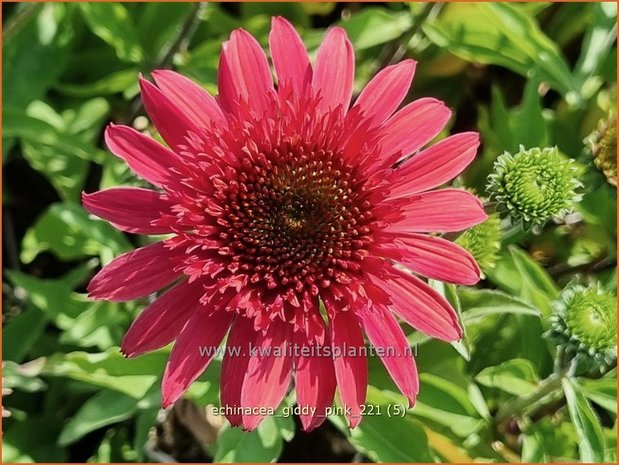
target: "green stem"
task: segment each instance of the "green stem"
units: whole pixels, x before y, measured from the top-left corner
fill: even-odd
[[[543,403],[542,400],[559,389],[561,388],[561,381],[563,377],[563,373],[553,373],[547,378],[529,395],[516,398],[504,404],[499,410],[496,417],[497,424],[514,417],[520,416],[526,411]]]

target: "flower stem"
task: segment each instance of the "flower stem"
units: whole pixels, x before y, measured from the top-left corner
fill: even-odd
[[[546,397],[561,388],[561,381],[563,377],[563,372],[552,374],[547,378],[529,395],[516,398],[504,404],[499,410],[496,417],[497,423],[500,423],[512,417],[522,415],[525,411],[537,406]]]

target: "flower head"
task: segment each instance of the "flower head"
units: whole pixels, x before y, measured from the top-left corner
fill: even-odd
[[[616,187],[617,183],[617,164],[616,113],[613,109],[605,117],[600,120],[596,129],[585,140],[596,167],[604,174],[608,183]]]
[[[456,243],[470,252],[477,262],[483,271],[494,268],[498,257],[501,246],[502,233],[499,215],[493,212],[486,221],[471,228],[465,231],[456,239]]]
[[[343,28],[329,29],[312,66],[299,35],[286,20],[274,17],[269,42],[277,83],[275,87],[266,55],[255,39],[243,30],[235,30],[223,45],[218,75],[219,96],[214,97],[188,79],[171,71],[154,71],[155,85],[141,78],[142,99],[148,113],[169,148],[128,127],[111,125],[105,135],[108,147],[157,190],[118,187],[83,196],[85,208],[125,231],[142,234],[169,234],[166,239],[117,257],[94,277],[89,286],[91,298],[124,301],[168,289],[139,315],[124,337],[121,350],[129,357],[175,343],[163,376],[163,406],[173,404],[206,367],[215,353],[198,349],[217,346],[228,336],[221,374],[221,401],[232,424],[253,430],[264,417],[254,409],[278,407],[294,375],[298,404],[315,407],[318,413],[300,417],[306,430],[319,426],[338,386],[341,402],[350,409],[350,425],[358,424],[367,386],[367,364],[363,332],[372,344],[388,349],[379,354],[399,388],[414,403],[419,382],[408,342],[393,313],[428,335],[453,342],[462,336],[456,313],[446,300],[418,277],[393,264],[398,263],[423,276],[463,284],[477,283],[480,271],[472,256],[458,245],[425,233],[460,231],[487,219],[479,199],[464,190],[450,188],[432,190],[454,178],[472,161],[479,143],[477,133],[456,134],[424,149],[447,123],[451,113],[443,103],[431,98],[418,99],[396,111],[406,95],[415,71],[415,62],[407,60],[378,72],[352,105],[354,52]],[[395,164],[421,149],[419,153],[399,165]],[[358,348],[355,356],[341,349]],[[320,346],[333,350],[309,351]]]
[[[594,362],[602,368],[610,366],[616,358],[617,332],[617,306],[616,297],[606,292],[598,285],[587,287],[576,284],[570,284],[564,289],[559,298],[554,303],[554,308],[549,335],[557,344],[564,346],[569,356],[573,357],[577,356]]]
[[[499,156],[494,165],[494,171],[490,176],[487,188],[492,200],[496,201],[498,211],[515,223],[520,223],[526,227],[542,224],[553,217],[560,217],[566,214],[580,197],[576,190],[580,186],[580,182],[575,178],[575,169],[572,161],[562,158],[557,148],[533,148],[527,151],[521,146],[519,152],[515,154],[505,153]]]

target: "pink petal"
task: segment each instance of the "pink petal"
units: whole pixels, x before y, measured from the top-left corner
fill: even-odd
[[[401,109],[385,123],[381,140],[382,148],[382,155],[381,160],[390,165],[416,151],[436,137],[446,124],[451,116],[451,111],[439,100],[432,98],[422,98],[412,102]]]
[[[474,132],[464,132],[444,139],[406,161],[403,165],[394,171],[390,185],[390,191],[389,198],[394,199],[429,190],[450,181],[463,171],[474,159],[479,143],[479,135]]]
[[[302,91],[311,82],[312,70],[307,52],[303,43],[299,35],[293,26],[284,17],[273,17],[271,23],[272,25],[269,37],[269,44],[272,59],[280,87],[285,82],[289,82],[294,90],[298,92]]]
[[[200,310],[194,312],[176,340],[165,370],[162,385],[162,406],[166,408],[176,402],[188,388],[192,382],[198,378],[206,368],[214,356],[216,351],[227,332],[232,321],[233,313],[223,310],[219,310],[209,314],[203,306]]]
[[[220,402],[221,406],[232,411],[225,416],[233,426],[241,426],[243,423],[243,415],[237,413],[234,409],[238,409],[241,405],[241,396],[243,388],[243,383],[247,370],[249,362],[249,352],[250,344],[254,345],[257,334],[251,319],[237,315],[233,323],[228,337],[220,375],[221,384],[220,389]]]
[[[383,287],[390,295],[392,302],[391,309],[411,326],[432,337],[451,342],[461,339],[462,333],[456,312],[446,300],[435,290],[419,279],[402,270],[391,267],[387,269],[389,275],[387,288]],[[376,285],[380,285],[380,281],[376,280]]]
[[[164,247],[163,242],[158,242],[121,255],[113,260],[95,275],[88,285],[89,298],[119,302],[131,300],[145,296],[163,288],[176,279],[181,274],[174,271],[174,264],[170,259],[170,251]]]
[[[288,354],[287,345],[291,339],[293,325],[276,317],[270,324],[266,331],[258,334],[255,345],[255,354],[251,354],[243,383],[241,395],[241,403],[242,407],[258,408],[262,407],[274,409],[278,407],[285,395],[290,384],[290,378],[293,362],[293,358]],[[243,417],[243,425],[245,429],[250,431],[256,428],[265,416],[261,415],[251,415]],[[275,351],[282,351],[278,356]],[[261,353],[261,349],[267,352]]]
[[[411,348],[402,329],[391,313],[382,306],[377,305],[362,314],[362,323],[369,340],[376,349],[387,370],[399,389],[409,400],[411,406],[415,403],[415,399],[419,389],[419,384],[416,367]]]
[[[158,87],[162,89],[173,103],[184,113],[194,120],[195,123],[203,127],[210,127],[212,122],[219,122],[224,121],[225,117],[215,98],[203,88],[188,78],[178,73],[168,70],[156,70],[151,73]]]
[[[321,425],[326,419],[326,409],[332,405],[336,386],[336,381],[333,358],[321,356],[315,345],[313,347],[304,331],[296,331],[295,336],[295,343],[300,355],[295,360],[295,383],[297,399],[297,404],[302,408],[313,407],[317,409],[314,415],[301,414],[300,418],[305,431],[309,431]],[[303,356],[303,347],[307,347],[306,351],[314,350],[309,355]],[[330,341],[327,332],[324,345],[329,347]]]
[[[171,288],[143,310],[133,322],[124,337],[121,346],[121,352],[127,356],[132,357],[161,348],[176,339],[183,327],[194,311],[201,307],[199,300],[204,291],[201,283],[190,284],[183,282]]]
[[[395,203],[404,214],[404,218],[390,225],[386,230],[393,233],[410,232],[447,232],[460,231],[485,221],[488,217],[479,199],[465,190],[448,188],[414,195],[406,199],[401,199]]]
[[[247,102],[251,108],[260,113],[267,110],[269,103],[269,96],[272,92],[273,86],[272,78],[267,58],[259,43],[246,31],[242,29],[233,30],[229,41],[223,43],[218,74],[219,98],[222,106],[227,112],[235,113],[240,102]]]
[[[409,59],[383,69],[367,84],[358,97],[353,107],[358,107],[367,117],[371,118],[374,125],[380,125],[386,121],[399,106],[407,94],[415,72],[416,62]]]
[[[334,364],[336,377],[342,404],[350,409],[348,420],[351,428],[356,427],[361,420],[362,407],[365,401],[367,389],[367,359],[365,353],[365,346],[363,337],[355,316],[352,310],[344,311],[339,310],[335,311],[331,323],[331,335],[334,354],[340,352],[341,356],[334,356]],[[356,350],[356,355],[351,357],[351,350]]]
[[[395,259],[412,270],[427,277],[456,284],[471,285],[476,284],[480,278],[480,270],[475,260],[469,252],[453,242],[437,237],[420,234],[401,235],[396,236],[393,243],[383,245],[384,248],[397,254]]]
[[[332,27],[328,32],[317,53],[312,84],[314,91],[321,96],[318,108],[324,112],[342,106],[344,112],[347,111],[353,91],[355,64],[354,51],[345,31],[339,27]]]
[[[105,140],[108,147],[114,154],[123,159],[136,174],[157,186],[161,186],[171,183],[174,179],[172,170],[180,166],[180,161],[177,155],[154,140],[129,127],[110,124],[105,130]]]
[[[140,234],[164,234],[170,232],[169,228],[151,225],[152,221],[160,218],[162,212],[169,212],[171,204],[161,199],[160,193],[146,189],[130,187],[116,187],[88,194],[82,193],[82,204],[91,213],[110,222],[117,228],[123,231]]]
[[[178,152],[182,151],[187,145],[186,137],[190,131],[199,135],[199,125],[181,108],[176,105],[174,101],[153,84],[140,77],[141,98],[145,108],[153,123],[163,138],[171,148]]]

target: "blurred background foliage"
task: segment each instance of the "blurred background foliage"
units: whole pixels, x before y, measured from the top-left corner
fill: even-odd
[[[616,180],[607,179],[594,162],[596,144],[583,141],[597,129],[616,125],[616,3],[445,4],[403,3],[70,3],[2,4],[3,10],[3,426],[3,461],[91,462],[172,461],[402,461],[616,461],[616,369],[581,368],[566,375],[556,368],[559,350],[544,336],[561,289],[573,282],[599,285],[605,293],[616,294]],[[230,427],[210,410],[218,401],[218,360],[193,386],[184,400],[165,413],[159,409],[159,383],[169,348],[129,361],[117,353],[122,334],[146,302],[120,304],[87,301],[84,286],[97,268],[120,253],[145,243],[145,238],[121,233],[83,211],[79,193],[117,185],[141,185],[120,160],[105,151],[101,129],[111,120],[155,134],[139,103],[137,75],[158,68],[174,68],[215,92],[219,46],[234,28],[245,27],[266,47],[271,15],[284,15],[298,27],[312,55],[329,25],[339,24],[347,30],[357,53],[357,92],[377,70],[406,56],[420,61],[408,100],[428,95],[442,99],[455,111],[448,131],[480,130],[483,144],[477,160],[458,182],[482,195],[497,156],[524,148],[556,146],[565,158],[574,160],[583,198],[568,215],[531,230],[511,227],[494,216],[485,229],[458,239],[481,256],[485,278],[475,289],[433,284],[459,308],[467,337],[454,347],[410,333],[410,341],[417,344],[421,387],[417,406],[403,417],[369,416],[352,432],[336,416],[312,433],[303,433],[296,418],[270,418],[251,434]],[[383,406],[405,403],[378,360],[372,360],[368,403]]]

